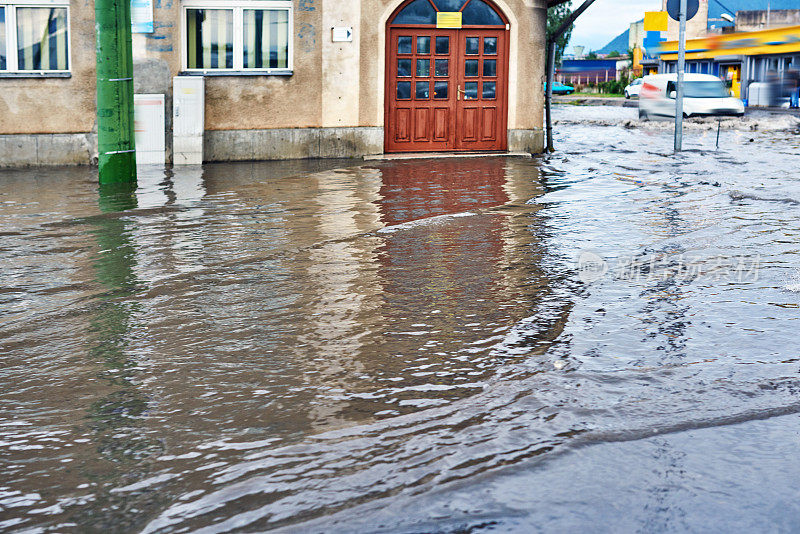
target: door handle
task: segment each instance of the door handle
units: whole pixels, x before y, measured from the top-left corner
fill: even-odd
[[[461,101],[461,95],[464,94],[465,96],[465,101],[466,99],[466,93],[465,91],[461,89],[460,85],[458,85],[457,88],[457,100]]]

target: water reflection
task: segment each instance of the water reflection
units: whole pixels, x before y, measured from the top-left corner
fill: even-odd
[[[786,209],[758,198],[793,197],[793,183],[773,181],[782,193],[732,198],[722,187],[675,180],[664,164],[673,162],[650,146],[623,149],[587,128],[571,153],[538,160],[503,159],[401,162],[330,168],[310,163],[212,165],[142,174],[138,190],[104,191],[98,204],[95,183],[71,170],[39,177],[35,188],[18,173],[0,190],[1,282],[0,457],[7,467],[0,485],[0,507],[13,518],[0,528],[104,529],[154,532],[262,530],[318,518],[317,531],[372,531],[406,522],[412,531],[436,530],[449,515],[425,504],[456,485],[465,488],[462,518],[502,517],[507,502],[524,502],[534,487],[560,497],[573,491],[574,475],[539,478],[556,460],[597,442],[612,443],[791,411],[796,404],[795,358],[790,355],[796,297],[780,279],[796,251],[790,237],[775,243],[768,236],[800,233]],[[738,284],[680,277],[627,281],[609,277],[586,285],[576,276],[574,260],[580,250],[595,249],[611,258],[734,253],[742,247],[767,251],[766,281]],[[643,458],[632,447],[626,467],[666,487],[683,464],[669,447]],[[682,507],[630,488],[621,479],[616,486],[652,508],[651,526],[665,525],[661,502],[678,512]],[[738,153],[719,153],[715,162],[681,162],[699,174],[721,165],[732,177],[742,164]],[[483,482],[511,471],[510,489],[483,500]],[[614,131],[636,147],[637,134],[621,128]],[[764,164],[762,147],[741,155]],[[527,502],[534,526],[544,517]],[[541,187],[541,165],[547,173],[548,190]],[[645,173],[634,180],[622,180],[625,173]]]

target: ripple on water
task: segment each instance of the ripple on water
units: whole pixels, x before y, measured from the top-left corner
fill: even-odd
[[[757,511],[793,493],[785,476],[761,485],[766,469],[793,472],[782,454],[764,455],[767,442],[785,453],[796,436],[771,420],[794,421],[800,408],[800,362],[793,350],[797,303],[795,199],[800,197],[786,158],[800,149],[773,132],[752,139],[727,131],[719,152],[702,132],[686,134],[692,153],[674,157],[668,134],[652,130],[573,124],[556,132],[561,153],[538,160],[505,159],[425,161],[325,169],[318,163],[217,165],[166,172],[145,171],[138,190],[97,193],[85,170],[49,171],[32,183],[27,171],[5,174],[0,224],[1,287],[0,456],[7,467],[0,489],[1,528],[109,529],[152,532],[254,530],[283,526],[334,531],[473,529],[586,528],[597,511],[618,496],[634,518],[620,527],[697,526],[696,495],[746,487]],[[587,249],[607,265],[601,276],[587,280],[575,260]],[[671,501],[657,500],[659,488],[690,488]],[[738,487],[721,472],[740,463]],[[588,470],[607,480],[607,499]],[[725,514],[707,507],[707,516],[725,522]],[[692,473],[708,477],[708,485],[695,484]],[[739,442],[736,453],[716,453]],[[578,513],[563,514],[564,501]]]

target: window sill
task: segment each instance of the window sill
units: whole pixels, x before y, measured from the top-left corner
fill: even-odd
[[[0,72],[0,78],[71,78],[71,72]]]
[[[287,70],[243,70],[239,71],[229,70],[209,70],[205,71],[201,70],[182,71],[178,74],[181,76],[205,76],[209,77],[226,76],[293,76],[293,70],[285,69]]]

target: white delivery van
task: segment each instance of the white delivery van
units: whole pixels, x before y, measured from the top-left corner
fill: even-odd
[[[712,75],[687,73],[685,76],[683,113],[685,117],[700,116],[741,116],[745,113],[742,101],[730,96],[728,90],[720,79]],[[651,75],[644,77],[639,96],[639,117],[645,119],[655,116],[675,117],[675,101],[677,89],[677,73]]]

